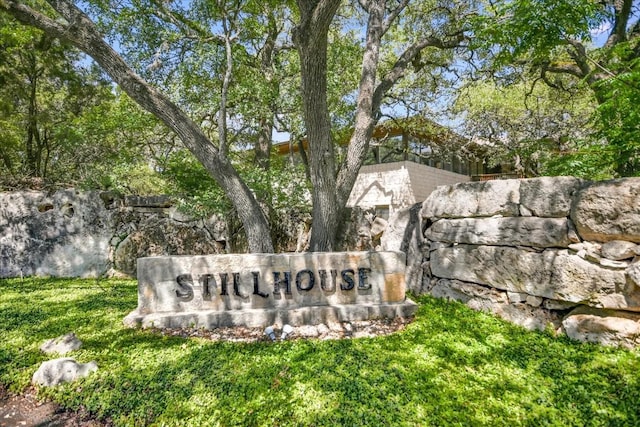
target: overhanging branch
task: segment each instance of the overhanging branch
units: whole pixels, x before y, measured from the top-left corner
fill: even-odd
[[[382,79],[375,89],[373,100],[374,111],[379,107],[385,95],[404,75],[408,67],[419,54],[423,50],[429,47],[433,47],[439,49],[452,49],[458,47],[465,38],[463,32],[459,32],[449,39],[443,39],[435,37],[429,37],[416,41],[403,52],[397,60],[392,68]]]

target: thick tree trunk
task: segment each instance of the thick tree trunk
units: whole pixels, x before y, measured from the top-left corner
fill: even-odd
[[[374,103],[374,98],[381,40],[385,32],[384,23],[386,4],[385,0],[367,2],[369,17],[367,25],[367,35],[365,49],[363,56],[362,71],[359,87],[354,129],[343,164],[341,166],[337,181],[337,203],[343,210],[345,206],[358,174],[360,168],[364,162],[374,128],[377,121],[376,117],[379,109],[379,103]]]
[[[331,136],[331,126],[327,100],[327,51],[329,27],[339,5],[340,0],[297,0],[300,11],[300,24],[294,29],[294,41],[300,57],[303,109],[309,147],[309,165],[312,188],[313,217],[310,251],[331,251],[335,249],[335,245],[340,209],[337,203],[336,188],[335,156]]]
[[[165,95],[159,92],[134,73],[116,52],[106,43],[93,23],[86,15],[67,0],[49,0],[50,4],[64,19],[68,24],[55,21],[23,4],[10,0],[3,2],[8,12],[21,22],[39,28],[49,35],[69,42],[93,58],[126,93],[142,107],[156,116],[172,129],[218,183],[233,204],[244,226],[250,252],[274,252],[268,224],[256,199],[226,157],[222,155],[196,124]]]

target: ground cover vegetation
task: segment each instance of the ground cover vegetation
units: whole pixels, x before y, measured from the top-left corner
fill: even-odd
[[[52,399],[71,409],[83,407],[99,418],[110,418],[115,425],[493,425],[634,426],[640,423],[637,401],[640,397],[639,352],[575,342],[544,332],[529,332],[484,313],[472,311],[461,304],[424,296],[416,299],[421,304],[415,320],[402,331],[385,337],[330,341],[296,340],[273,343],[264,341],[246,343],[214,342],[199,338],[182,338],[122,327],[122,318],[136,306],[136,286],[133,280],[11,279],[0,281],[0,382],[16,393],[25,389],[38,365],[48,357],[37,350],[44,340],[73,331],[85,342],[83,348],[71,355],[81,362],[97,361],[100,370],[77,383],[39,390],[40,398]]]
[[[638,4],[632,0],[617,1],[563,0],[550,4],[525,0],[509,1],[367,0],[344,2],[338,0],[171,2],[147,1],[87,2],[77,5],[65,0],[26,2],[2,0],[0,43],[8,47],[0,74],[4,82],[2,110],[3,139],[0,157],[7,171],[30,178],[46,175],[59,180],[82,181],[132,191],[185,190],[184,186],[166,181],[185,174],[161,175],[169,158],[184,149],[199,163],[242,223],[251,252],[273,250],[273,225],[279,222],[275,200],[282,191],[279,183],[292,178],[274,159],[272,134],[282,130],[297,144],[305,137],[308,149],[299,151],[303,167],[295,176],[310,192],[305,205],[313,205],[311,250],[334,250],[338,225],[350,191],[367,152],[374,127],[384,116],[422,115],[433,120],[437,112],[453,114],[467,136],[489,141],[494,163],[507,162],[527,175],[571,173],[591,177],[636,176],[638,149]],[[487,89],[493,89],[492,100],[508,99],[509,111],[486,108]],[[122,92],[101,83],[104,79],[79,52],[92,58]],[[192,203],[215,200],[210,194],[197,194]],[[132,100],[149,113],[132,108]],[[513,117],[523,118],[515,130]],[[17,54],[30,45],[29,55]],[[457,97],[456,109],[448,108]]]

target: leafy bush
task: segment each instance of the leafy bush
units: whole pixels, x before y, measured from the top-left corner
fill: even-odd
[[[462,305],[424,296],[417,299],[420,305],[415,322],[399,333],[384,337],[335,341],[309,340],[247,343],[213,342],[197,338],[170,337],[123,327],[122,318],[136,307],[136,285],[134,281],[102,280],[13,279],[0,281],[0,382],[17,392],[25,389],[35,369],[48,357],[37,350],[43,341],[74,330],[85,344],[73,357],[82,362],[97,360],[99,371],[76,383],[40,390],[38,395],[54,400],[71,409],[83,406],[100,418],[111,418],[115,425],[176,425],[185,426],[222,425],[485,425],[640,426],[637,402],[640,398],[640,358],[638,352],[573,342],[547,333],[529,332],[484,313],[475,312]]]

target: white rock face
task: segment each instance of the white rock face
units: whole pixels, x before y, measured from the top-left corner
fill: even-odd
[[[640,344],[640,314],[636,314],[622,311],[604,310],[598,310],[586,307],[579,307],[574,310],[563,320],[562,325],[567,335],[575,340],[594,342],[606,345],[620,345],[631,348],[635,347]]]
[[[32,378],[32,383],[37,385],[49,387],[68,382],[72,382],[80,378],[88,376],[91,372],[95,372],[98,368],[96,362],[80,363],[71,358],[61,358],[43,362]]]
[[[624,272],[603,268],[566,251],[549,249],[539,253],[503,246],[484,246],[458,245],[450,248],[443,248],[432,252],[430,263],[432,274],[437,277],[446,278],[481,284],[512,292],[521,292],[529,295],[608,308],[640,309],[640,295],[635,291],[626,293],[626,280]]]
[[[422,233],[422,222],[419,213],[421,205],[414,205],[413,207],[398,210],[390,217],[388,226],[381,238],[382,251],[403,251],[406,255],[406,271],[405,276],[408,290],[418,293],[422,292],[423,270],[422,265],[424,257],[428,254],[428,248],[424,248],[427,243]]]
[[[591,183],[577,193],[571,212],[571,218],[575,224],[580,235],[585,240],[591,240],[601,242],[606,242],[614,240],[624,240],[640,244],[640,178],[627,178],[623,179]]]
[[[0,218],[0,277],[14,277],[24,275],[48,275],[62,277],[97,277],[105,273],[109,264],[109,253],[112,225],[112,219],[105,207],[105,203],[97,192],[81,193],[74,190],[62,190],[50,195],[40,192],[0,193],[0,204],[2,211]]]
[[[582,180],[572,177],[542,177],[538,178],[522,180],[520,184],[520,209],[526,209],[532,216],[543,217],[568,217],[571,209],[572,199],[583,184]]]
[[[627,276],[632,283],[635,287],[640,287],[640,261],[637,261],[629,266],[626,270],[626,272]]]
[[[633,258],[638,250],[638,245],[631,242],[618,240],[614,240],[603,244],[601,248],[601,255],[606,258],[612,260],[623,260]]]
[[[488,217],[497,215],[508,216],[519,216],[520,193],[519,192],[520,180],[496,180],[494,181],[464,183],[448,186],[439,187],[425,200],[421,213],[422,218],[453,218],[476,217]]]
[[[424,234],[430,250],[424,257],[424,271],[430,273],[432,286],[426,290],[435,296],[459,300],[473,308],[490,311],[503,318],[529,328],[542,328],[550,324],[558,326],[564,317],[563,328],[569,336],[579,340],[635,347],[640,345],[640,178],[634,178],[597,182],[587,182],[570,177],[542,178],[484,183],[472,183],[441,187],[424,202],[421,213],[424,223],[429,225]]]
[[[435,222],[426,232],[426,237],[432,241],[481,245],[498,245],[527,246],[544,248],[549,247],[566,247],[571,243],[568,236],[569,228],[567,218],[508,217],[507,218],[487,218],[443,219]]]

